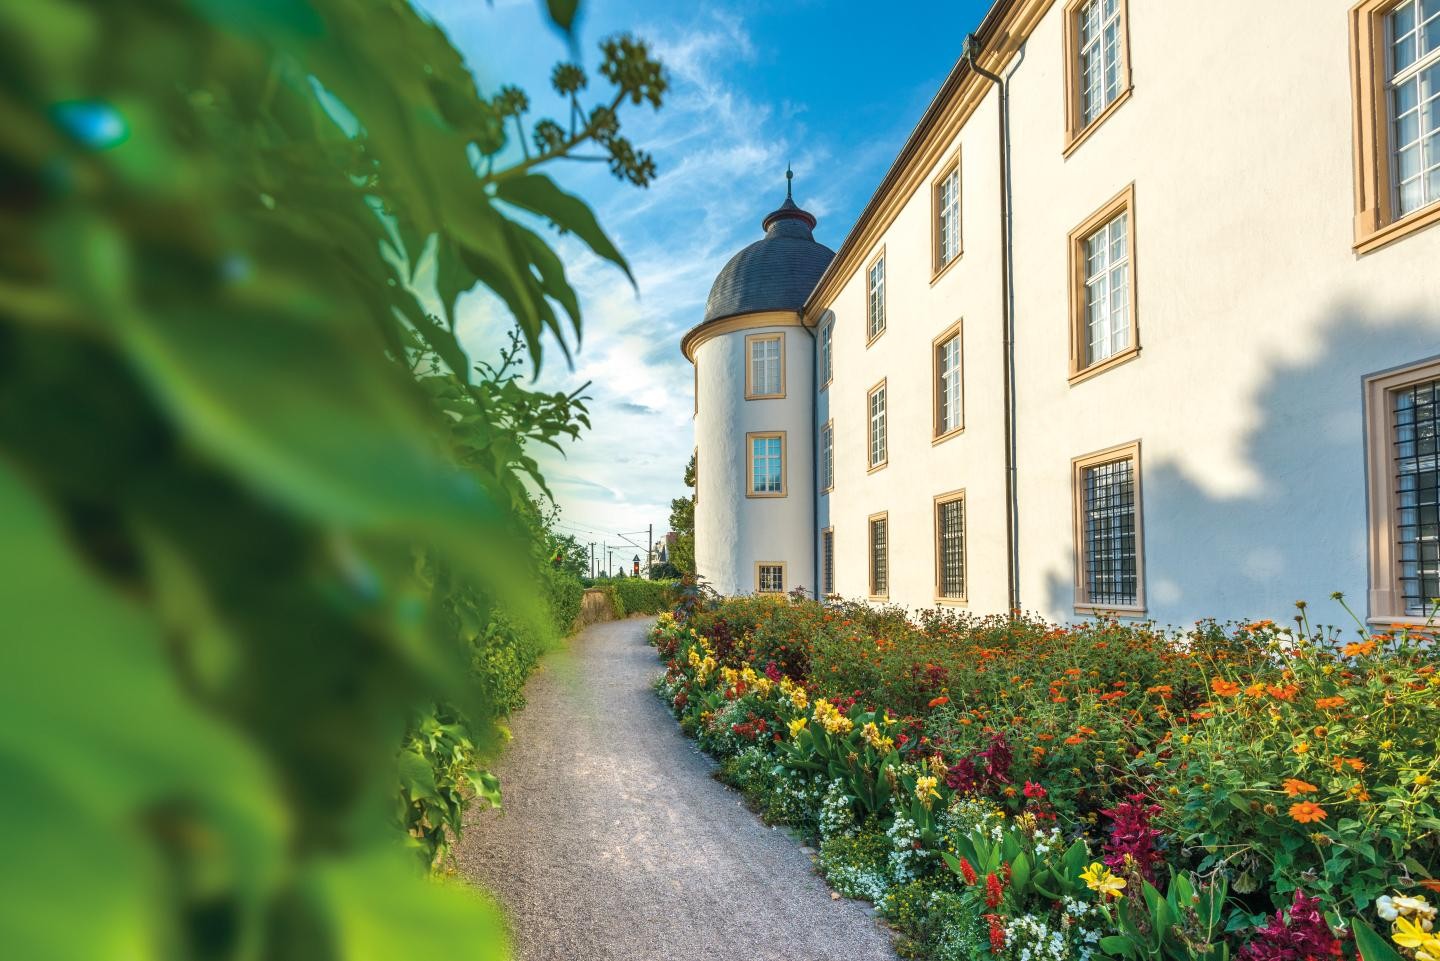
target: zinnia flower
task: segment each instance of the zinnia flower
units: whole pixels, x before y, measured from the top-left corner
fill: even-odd
[[[928,706],[931,708],[935,708],[943,705],[949,702],[948,696],[941,695],[936,697],[929,701]]]
[[[1327,816],[1327,812],[1322,807],[1312,802],[1306,801],[1292,804],[1288,812],[1290,817],[1297,822],[1303,824],[1324,820]]]
[[[1211,681],[1211,690],[1216,694],[1223,697],[1229,697],[1234,696],[1240,693],[1241,689],[1240,685],[1234,682],[1220,678],[1216,678]]]
[[[1317,792],[1318,788],[1314,785],[1299,779],[1291,778],[1287,778],[1283,783],[1283,788],[1287,796],[1293,797],[1301,794]]]
[[[1345,698],[1336,696],[1317,699],[1315,703],[1316,708],[1323,709],[1329,709],[1342,707],[1345,703]]]

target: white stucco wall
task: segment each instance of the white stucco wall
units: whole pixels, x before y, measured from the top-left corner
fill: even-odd
[[[1066,159],[1061,4],[1054,4],[1011,66],[1021,602],[1056,619],[1074,619],[1071,458],[1128,441],[1140,440],[1148,616],[1181,625],[1202,616],[1284,619],[1303,597],[1330,622],[1343,615],[1326,598],[1341,589],[1364,609],[1367,558],[1361,380],[1366,374],[1440,354],[1440,227],[1423,230],[1364,257],[1355,255],[1348,0],[1282,0],[1263,6],[1225,0],[1198,17],[1184,4],[1130,2],[1129,18],[1134,95]],[[916,607],[934,602],[933,496],[957,488],[967,490],[969,608],[981,614],[1006,607],[995,93],[991,92],[961,132],[964,257],[931,284],[929,175],[828,306],[835,319],[834,382],[821,393],[821,420],[835,418],[837,487],[824,499],[821,525],[834,525],[838,592],[853,598],[867,593],[866,517],[890,512],[891,600]],[[1140,356],[1072,387],[1066,379],[1069,323],[1067,237],[1071,230],[1131,182]],[[964,317],[965,433],[936,447],[930,444],[931,341],[939,332]],[[866,474],[865,392],[883,376],[890,387],[889,466]],[[863,269],[881,244],[887,255],[887,333],[866,348]]]
[[[814,587],[813,532],[814,528],[812,412],[814,347],[811,336],[791,313],[784,315],[754,315],[754,325],[703,340],[695,350],[697,400],[695,431],[697,452],[696,553],[697,571],[713,588],[727,594],[755,593],[755,563],[780,561],[786,565],[785,590]],[[745,337],[757,333],[781,333],[784,338],[786,397],[779,399],[745,400]],[[746,432],[783,430],[786,434],[786,497],[747,497]]]

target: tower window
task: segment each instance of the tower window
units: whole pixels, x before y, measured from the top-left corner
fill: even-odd
[[[785,446],[785,432],[753,432],[747,434],[748,461],[747,468],[748,481],[747,497],[786,497]]]
[[[785,394],[784,365],[784,333],[748,335],[745,339],[747,362],[746,399],[784,398]]]
[[[756,565],[757,593],[785,593],[785,564],[778,562],[761,562]]]

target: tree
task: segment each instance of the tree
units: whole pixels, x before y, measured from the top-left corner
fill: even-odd
[[[577,64],[560,65],[552,78],[570,118],[523,126],[530,99],[512,86],[483,97],[461,55],[430,19],[403,3],[32,0],[0,7],[0,380],[0,609],[8,613],[0,659],[0,868],[0,930],[15,957],[153,957],[206,959],[503,956],[503,922],[476,892],[425,880],[420,864],[458,818],[450,778],[491,795],[494,781],[472,767],[475,752],[498,742],[505,694],[522,679],[483,666],[519,631],[545,631],[542,577],[526,484],[545,484],[525,445],[558,442],[585,423],[578,396],[541,394],[466,357],[454,332],[456,299],[483,285],[508,308],[532,370],[547,345],[568,354],[581,329],[580,303],[547,231],[564,230],[628,276],[628,265],[582,200],[562,190],[540,167],[594,149],[617,177],[643,187],[655,165],[618,132],[622,103],[660,105],[666,78],[641,41],[619,36],[603,43],[600,72],[611,88],[593,108],[579,102],[590,80]],[[558,26],[570,29],[575,0],[548,0]]]
[[[670,526],[677,535],[676,541],[670,552],[670,562],[684,574],[696,574],[694,521],[695,503],[695,496],[692,494],[685,497],[673,499],[671,503]],[[692,489],[696,487],[697,458],[693,453],[684,471],[684,483]]]

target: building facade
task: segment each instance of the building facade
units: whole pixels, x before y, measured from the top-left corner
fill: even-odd
[[[1064,621],[1103,612],[1181,625],[1201,617],[1281,619],[1302,597],[1317,603],[1342,590],[1360,615],[1384,623],[1419,617],[1440,590],[1440,228],[1440,98],[1440,0],[1281,0],[1261,6],[1226,0],[1204,10],[1150,0],[998,0],[840,248],[793,303],[703,321],[684,341],[697,377],[697,560],[701,574],[726,593],[797,589],[917,607],[953,604],[983,614],[1019,607]],[[780,497],[755,498],[755,459],[771,472],[772,432],[782,432]],[[776,334],[786,383],[778,396],[761,400],[751,389],[756,363],[768,384]]]

